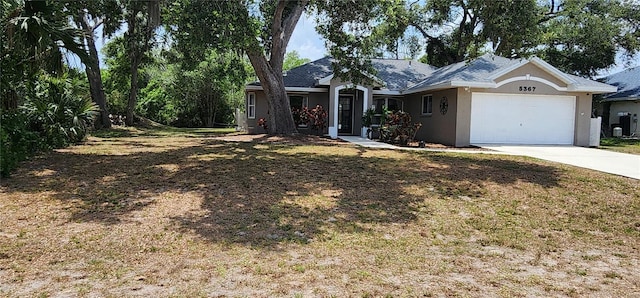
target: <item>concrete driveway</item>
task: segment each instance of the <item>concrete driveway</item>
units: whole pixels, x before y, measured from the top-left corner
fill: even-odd
[[[509,154],[527,156],[545,160],[567,164],[599,171],[632,178],[640,180],[640,155],[620,153],[600,149],[569,146],[526,145],[501,145],[473,144],[481,147]]]

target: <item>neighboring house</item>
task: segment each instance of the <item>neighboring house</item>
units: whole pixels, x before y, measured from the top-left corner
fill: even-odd
[[[437,68],[414,61],[374,59],[373,64],[378,71],[374,86],[359,86],[334,78],[331,66],[331,58],[327,57],[306,64],[288,71],[283,79],[293,107],[322,105],[329,112],[327,133],[334,139],[342,135],[353,135],[366,136],[367,128],[362,126],[361,117],[367,108],[372,107],[379,111],[385,106],[390,110],[403,110],[410,113],[414,122],[421,122],[422,126],[415,139],[460,147],[488,143],[529,144],[571,144],[581,146],[589,146],[590,123],[592,95],[616,91],[616,87],[564,73],[538,58],[524,59],[509,59],[487,54],[474,60]],[[267,110],[266,98],[258,82],[246,86],[248,126],[251,133],[262,132],[262,128],[257,127],[257,119],[266,118]]]
[[[603,101],[604,107],[604,111],[608,116],[609,129],[613,129],[613,127],[621,127],[623,136],[640,135],[640,129],[638,126],[638,116],[640,116],[640,66],[639,66],[609,76],[605,78],[605,83],[618,87],[617,92],[605,96]]]

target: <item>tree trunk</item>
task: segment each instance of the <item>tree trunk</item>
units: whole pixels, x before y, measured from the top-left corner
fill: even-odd
[[[80,23],[85,35],[86,44],[89,51],[89,61],[85,61],[85,69],[89,84],[91,96],[94,102],[98,105],[100,112],[99,118],[95,120],[95,129],[106,128],[111,128],[111,122],[109,118],[109,113],[106,104],[106,100],[100,70],[98,53],[95,45],[94,34],[94,30],[95,28],[90,25],[87,16],[84,12],[81,12]]]
[[[267,59],[262,49],[258,46],[250,45],[245,49],[252,65],[260,81],[264,92],[267,98],[268,111],[267,120],[268,134],[289,135],[297,133],[297,128],[293,119],[289,102],[284,83],[283,74],[282,70],[286,48],[297,23],[309,1],[305,0],[298,1],[294,7],[286,7],[290,2],[283,0],[279,0],[274,15],[270,34],[273,38],[269,49],[270,59]],[[284,14],[287,9],[289,9],[288,13]]]
[[[129,97],[127,106],[126,117],[125,122],[128,127],[134,125],[134,120],[135,114],[134,112],[137,101],[138,81],[138,67],[139,63],[138,59],[134,53],[133,55],[131,63],[131,84]]]
[[[285,88],[282,72],[273,69],[261,53],[249,52],[248,56],[254,68],[267,98],[268,110],[267,120],[268,134],[289,135],[297,133],[297,129],[292,115],[288,98]]]
[[[131,73],[131,81],[129,97],[127,106],[125,122],[127,126],[134,126],[134,112],[137,101],[138,81],[138,69],[141,53],[139,48],[136,44],[136,17],[138,10],[134,8],[128,20],[129,56],[131,63],[130,71]]]

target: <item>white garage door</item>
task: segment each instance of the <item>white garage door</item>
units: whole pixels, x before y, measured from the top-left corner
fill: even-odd
[[[482,93],[472,93],[470,140],[471,144],[573,144],[574,137],[575,107],[576,98],[572,96],[554,96]]]

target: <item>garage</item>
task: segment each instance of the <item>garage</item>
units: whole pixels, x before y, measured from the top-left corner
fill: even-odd
[[[470,130],[470,143],[475,144],[555,144],[570,145],[574,143],[576,96],[512,94],[488,93],[480,93],[474,92],[472,96]]]

